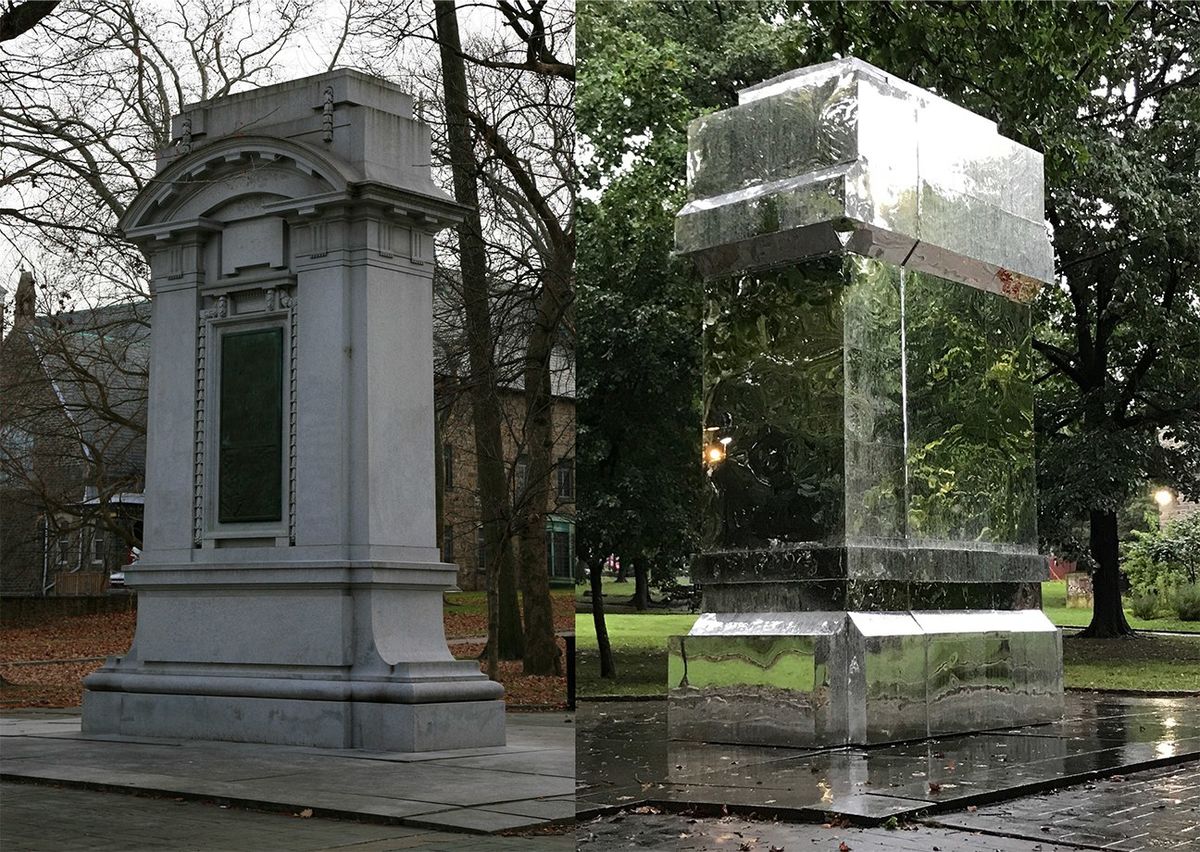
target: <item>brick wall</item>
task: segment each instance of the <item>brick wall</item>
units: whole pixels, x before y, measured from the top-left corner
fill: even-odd
[[[479,559],[478,532],[481,518],[474,439],[469,400],[462,392],[442,411],[441,440],[452,458],[452,482],[443,492],[443,558],[458,565],[458,586],[465,590],[480,590],[486,585]],[[555,398],[552,415],[554,443],[551,455],[552,468],[547,513],[574,518],[574,493],[568,498],[558,496],[556,465],[565,458],[570,463],[572,483],[574,478],[575,414],[573,399]],[[518,475],[518,459],[523,455],[524,401],[521,392],[500,390],[503,417],[502,436],[510,498]],[[452,539],[452,553],[447,553],[447,539]]]

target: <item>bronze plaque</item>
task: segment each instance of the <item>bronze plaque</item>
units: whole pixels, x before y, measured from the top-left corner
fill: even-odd
[[[220,374],[218,519],[222,523],[272,522],[282,518],[283,404],[282,366],[283,328],[271,328],[225,334],[222,338]]]

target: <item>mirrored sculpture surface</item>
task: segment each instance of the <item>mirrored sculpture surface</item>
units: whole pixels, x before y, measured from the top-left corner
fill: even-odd
[[[1061,639],[1038,608],[1046,561],[1037,554],[1030,300],[1053,270],[1043,217],[1041,155],[1000,136],[993,123],[856,60],[842,60],[789,74],[742,92],[739,105],[693,122],[689,142],[689,202],[677,215],[677,248],[694,259],[706,278],[704,394],[706,484],[703,551],[693,566],[693,579],[703,587],[705,617],[671,645],[671,723],[673,736],[729,742],[804,745],[882,741],[1056,718],[1061,711]]]

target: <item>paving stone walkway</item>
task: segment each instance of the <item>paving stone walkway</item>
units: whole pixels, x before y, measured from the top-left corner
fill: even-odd
[[[576,848],[573,834],[526,837],[476,836],[391,825],[380,825],[249,811],[213,804],[29,784],[0,783],[0,847],[7,852],[161,852],[165,850],[202,850],[212,852],[344,850],[355,852],[381,852],[385,850],[444,850],[448,852],[563,852]]]
[[[778,817],[794,821],[821,821],[829,813],[844,815],[856,822],[914,819],[1092,780],[1200,757],[1200,702],[1187,698],[1150,698],[1075,693],[1068,696],[1066,718],[1054,723],[873,747],[812,750],[679,742],[667,739],[665,701],[581,703],[579,711],[577,813],[584,820],[616,809],[647,805],[667,810],[719,814],[722,808],[752,818]]]
[[[24,711],[0,718],[0,780],[81,787],[99,791],[137,793],[230,804],[253,809],[291,813],[311,809],[316,816],[389,823],[417,829],[487,834],[535,829],[574,819],[574,723],[568,713],[508,714],[508,743],[505,747],[411,754],[261,745],[244,743],[121,738],[81,735],[78,713]]]
[[[1147,849],[1200,850],[1200,760],[1188,764],[1126,775],[1115,775],[1106,779],[1040,796],[1029,797],[987,807],[936,817],[936,823],[969,830],[1038,837],[1088,848],[1100,848],[1130,852]]]
[[[792,824],[732,817],[699,818],[683,814],[666,814],[647,806],[579,822],[576,831],[579,852],[608,852],[633,848],[695,852],[725,850],[747,852],[814,850],[865,852],[1070,852],[1074,850],[1118,850],[1122,852],[1149,852],[1153,850],[1200,850],[1200,762],[1122,775],[1045,794],[1027,796],[998,805],[946,814],[917,821],[898,821],[898,828],[861,828],[840,824]]]

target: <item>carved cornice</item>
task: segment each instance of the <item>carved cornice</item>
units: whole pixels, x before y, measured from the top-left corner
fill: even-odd
[[[273,164],[284,164],[320,179],[335,192],[341,192],[362,176],[336,156],[303,143],[279,138],[251,136],[234,136],[208,144],[167,165],[132,202],[120,222],[120,227],[131,238],[154,225],[153,218],[172,207],[172,202],[192,186],[208,181],[229,164],[256,161]]]

